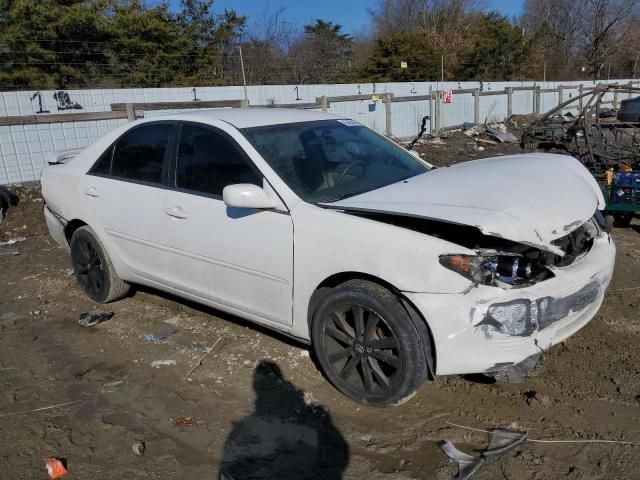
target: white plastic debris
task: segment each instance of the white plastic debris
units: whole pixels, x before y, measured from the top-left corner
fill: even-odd
[[[155,368],[159,368],[163,366],[175,366],[177,361],[168,359],[169,360],[156,360],[152,362],[151,363],[151,367]]]
[[[27,240],[26,239],[26,237],[22,236],[16,236],[18,237],[11,238],[8,240],[0,242],[0,246],[12,245],[13,244]]]

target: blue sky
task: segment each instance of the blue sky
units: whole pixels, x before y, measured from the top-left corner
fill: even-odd
[[[369,25],[370,19],[366,9],[378,3],[374,0],[214,0],[214,7],[217,12],[226,9],[233,9],[240,14],[250,17],[256,17],[268,6],[273,10],[284,8],[285,17],[295,24],[313,23],[316,18],[320,18],[342,24],[346,32],[356,33]],[[485,0],[488,10],[496,10],[510,18],[515,15],[519,15],[522,11],[524,0]]]

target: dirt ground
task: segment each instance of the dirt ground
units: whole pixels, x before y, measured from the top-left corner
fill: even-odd
[[[141,290],[125,300],[106,306],[115,316],[89,329],[78,325],[79,314],[99,308],[80,292],[71,273],[68,254],[47,236],[38,187],[15,189],[22,202],[8,211],[6,222],[0,226],[0,242],[20,235],[28,238],[13,245],[0,247],[0,251],[19,249],[19,255],[0,255],[0,470],[4,479],[47,479],[43,458],[50,456],[66,459],[70,479],[121,479],[152,478],[219,479],[221,464],[244,473],[236,479],[287,478],[451,479],[458,469],[441,451],[442,440],[450,440],[468,454],[487,445],[488,434],[455,428],[446,421],[488,430],[500,426],[527,430],[531,439],[564,440],[599,439],[640,442],[640,317],[640,225],[636,219],[630,228],[614,231],[618,251],[616,271],[604,304],[596,318],[578,334],[545,354],[543,371],[519,384],[492,383],[483,377],[437,379],[426,384],[413,399],[398,407],[382,409],[359,406],[338,393],[321,375],[305,347],[236,318],[153,291]],[[640,479],[640,446],[605,443],[528,443],[480,468],[474,479]],[[424,144],[419,149],[433,159],[464,157],[458,150]],[[270,477],[249,459],[267,455],[277,443],[278,449],[268,458],[272,469],[282,473]],[[213,344],[216,348],[189,377],[187,373]],[[32,413],[19,413],[74,401],[78,403]],[[177,418],[195,416],[193,425],[176,425]],[[135,455],[131,446],[144,441],[144,456]],[[151,366],[157,360],[175,360],[175,365]],[[501,146],[476,153],[494,155]],[[145,339],[145,335],[168,336],[165,340]]]

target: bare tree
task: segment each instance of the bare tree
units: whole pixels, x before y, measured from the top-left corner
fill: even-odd
[[[524,12],[520,22],[526,37],[531,40],[536,40],[541,44],[543,60],[547,64],[548,78],[565,79],[575,78],[577,67],[576,61],[577,53],[577,38],[580,26],[582,11],[575,0],[526,0]]]
[[[449,67],[464,61],[463,57],[465,53],[473,43],[478,17],[475,13],[480,11],[484,4],[482,0],[380,0],[377,7],[370,11],[378,37],[384,37],[396,33],[410,33],[420,35],[426,44],[430,45],[434,50],[447,57],[446,71]],[[435,61],[434,59],[424,59],[424,62]]]
[[[587,0],[585,8],[581,13],[581,21],[579,31],[585,59],[589,72],[593,79],[600,78],[603,68],[609,59],[619,51],[629,31],[629,26],[625,20],[637,10],[637,0]]]
[[[298,34],[292,23],[285,18],[285,8],[272,10],[268,4],[263,11],[252,21],[241,44],[245,61],[247,74],[249,83],[267,84],[272,83],[286,83],[292,81],[291,64],[288,57],[288,53]]]

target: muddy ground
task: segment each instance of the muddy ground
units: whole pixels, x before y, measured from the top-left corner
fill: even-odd
[[[114,479],[159,478],[218,479],[222,463],[247,472],[244,478],[264,478],[254,465],[241,459],[248,454],[258,457],[276,443],[286,446],[270,459],[273,468],[285,468],[276,478],[450,479],[458,469],[441,451],[442,440],[450,440],[467,453],[486,446],[488,434],[451,427],[447,421],[483,429],[508,426],[528,431],[530,438],[556,440],[601,439],[640,442],[640,316],[640,222],[614,232],[619,251],[614,278],[600,313],[585,329],[544,356],[544,371],[520,384],[492,383],[483,378],[440,378],[425,385],[411,400],[399,407],[384,409],[361,407],[341,395],[322,377],[305,347],[236,318],[146,289],[107,307],[115,316],[91,329],[78,326],[79,314],[99,308],[80,292],[71,273],[68,254],[48,237],[41,212],[42,204],[38,187],[15,189],[23,201],[9,212],[0,230],[0,241],[24,235],[26,240],[0,249],[18,248],[19,255],[0,255],[0,470],[4,479],[47,479],[43,459],[49,455],[66,459],[70,479]],[[612,444],[563,443],[555,444],[528,443],[482,467],[475,479],[640,479],[640,446]],[[420,150],[430,158],[448,158],[442,146],[421,145]],[[187,373],[216,341],[216,348],[188,378]],[[58,408],[29,413],[20,412],[75,401],[79,402]],[[132,449],[134,442],[145,442],[144,456],[137,456]],[[195,416],[194,425],[175,425],[177,418]],[[151,367],[156,360],[174,360],[176,365]],[[146,340],[145,335],[168,335],[167,340]],[[491,147],[478,155],[499,153]]]

